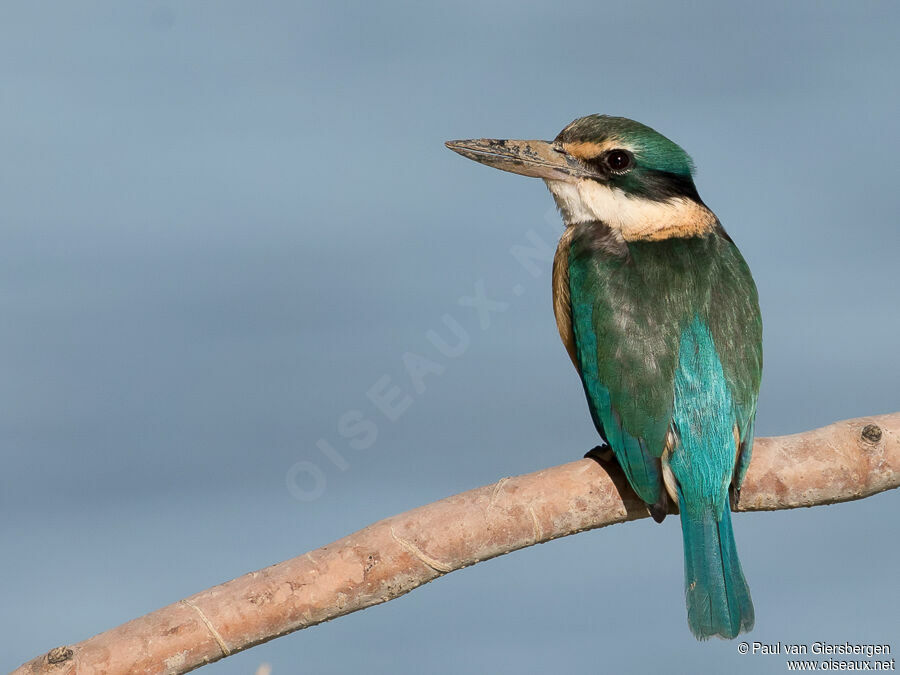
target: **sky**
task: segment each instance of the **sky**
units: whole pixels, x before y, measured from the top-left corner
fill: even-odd
[[[852,417],[900,411],[898,272],[900,7],[893,3],[270,2],[141,1],[0,3],[0,423],[1,671],[63,644],[75,642],[210,586],[327,544],[378,519],[481,485],[576,459],[598,442],[579,383],[557,334],[550,303],[550,262],[521,265],[517,249],[554,247],[562,226],[542,183],[478,166],[443,148],[447,138],[551,138],[572,119],[592,112],[629,116],[655,128],[685,147],[698,165],[697,187],[748,259],[761,294],[765,363],[756,432],[765,436],[798,432]],[[739,654],[736,642],[695,643],[685,623],[680,526],[671,517],[658,526],[646,519],[537,546],[448,575],[402,598],[263,645],[204,668],[213,675],[251,673],[265,661],[274,673],[418,672],[657,672],[677,661],[686,672],[784,672],[784,657]],[[841,505],[734,517],[735,536],[755,603],[757,641],[897,643],[898,492]],[[396,409],[387,416],[374,401],[396,387]],[[347,437],[349,423],[368,422],[367,442]],[[417,384],[407,369],[426,358],[430,373]],[[455,352],[434,337],[453,343],[453,325],[467,337]],[[471,299],[484,296],[495,304],[481,315]]]

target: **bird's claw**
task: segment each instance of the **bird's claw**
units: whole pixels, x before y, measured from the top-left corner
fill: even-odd
[[[584,458],[588,458],[603,463],[608,463],[614,459],[614,453],[611,447],[607,445],[598,445],[593,448],[586,453],[585,452]]]

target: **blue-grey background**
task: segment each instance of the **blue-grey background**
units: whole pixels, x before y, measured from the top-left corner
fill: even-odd
[[[695,156],[699,189],[743,250],[758,280],[764,316],[766,365],[757,429],[761,436],[796,432],[846,418],[898,410],[898,283],[900,7],[892,3],[347,3],[140,2],[4,2],[0,7],[0,417],[3,463],[0,472],[0,669],[10,669],[58,644],[77,641],[209,586],[330,542],[381,517],[498,479],[575,459],[596,442],[580,386],[559,340],[550,308],[549,262],[535,279],[509,252],[533,235],[553,246],[560,226],[541,182],[485,169],[444,149],[444,139],[481,136],[551,138],[572,118],[597,111],[634,117],[672,137]],[[679,523],[672,517],[661,526],[645,521],[585,534],[512,554],[445,577],[401,599],[264,645],[206,668],[211,673],[251,673],[264,660],[281,673],[399,672],[658,672],[676,662],[684,672],[782,672],[785,658],[738,655],[736,642],[695,643],[685,624]],[[830,507],[735,517],[739,548],[757,607],[756,641],[897,642],[898,493]],[[365,395],[385,375],[412,403],[395,422],[388,421]],[[354,409],[377,426],[377,441],[359,451],[337,432],[341,416]],[[429,329],[453,337],[441,321],[449,313],[471,338],[464,355],[447,359],[428,340]],[[488,296],[509,303],[483,331],[475,310],[458,302],[481,282]],[[404,367],[404,354],[421,354],[442,368],[417,392]],[[285,476],[302,461],[295,488],[313,490],[311,471],[319,471],[321,497],[304,503],[291,494]],[[341,470],[316,445],[322,438],[342,456]]]

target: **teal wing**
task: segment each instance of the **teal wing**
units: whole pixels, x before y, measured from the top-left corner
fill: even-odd
[[[612,448],[631,485],[639,496],[650,505],[659,502],[662,495],[662,478],[660,458],[672,415],[672,395],[675,345],[668,346],[660,335],[651,336],[645,341],[630,333],[631,323],[641,321],[630,304],[616,306],[617,296],[611,282],[615,277],[615,268],[622,262],[594,256],[571,256],[569,264],[569,281],[573,331],[579,370],[594,423],[598,431]],[[646,392],[639,399],[634,392]]]
[[[734,418],[740,441],[738,457],[733,477],[734,487],[740,488],[751,458],[758,396],[762,372],[762,322],[758,302],[757,290],[749,269],[737,248],[729,239],[719,240],[720,248],[716,257],[717,261],[709,291],[708,305],[702,310],[720,357],[724,375],[734,408]]]

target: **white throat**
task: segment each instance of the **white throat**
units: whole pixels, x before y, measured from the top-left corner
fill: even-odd
[[[627,241],[666,239],[672,237],[687,237],[705,235],[715,227],[716,217],[709,209],[690,199],[679,197],[663,201],[656,201],[628,195],[619,188],[611,187],[590,179],[579,179],[575,181],[545,180],[547,185],[554,197],[567,226],[584,222],[599,221],[605,224]]]

